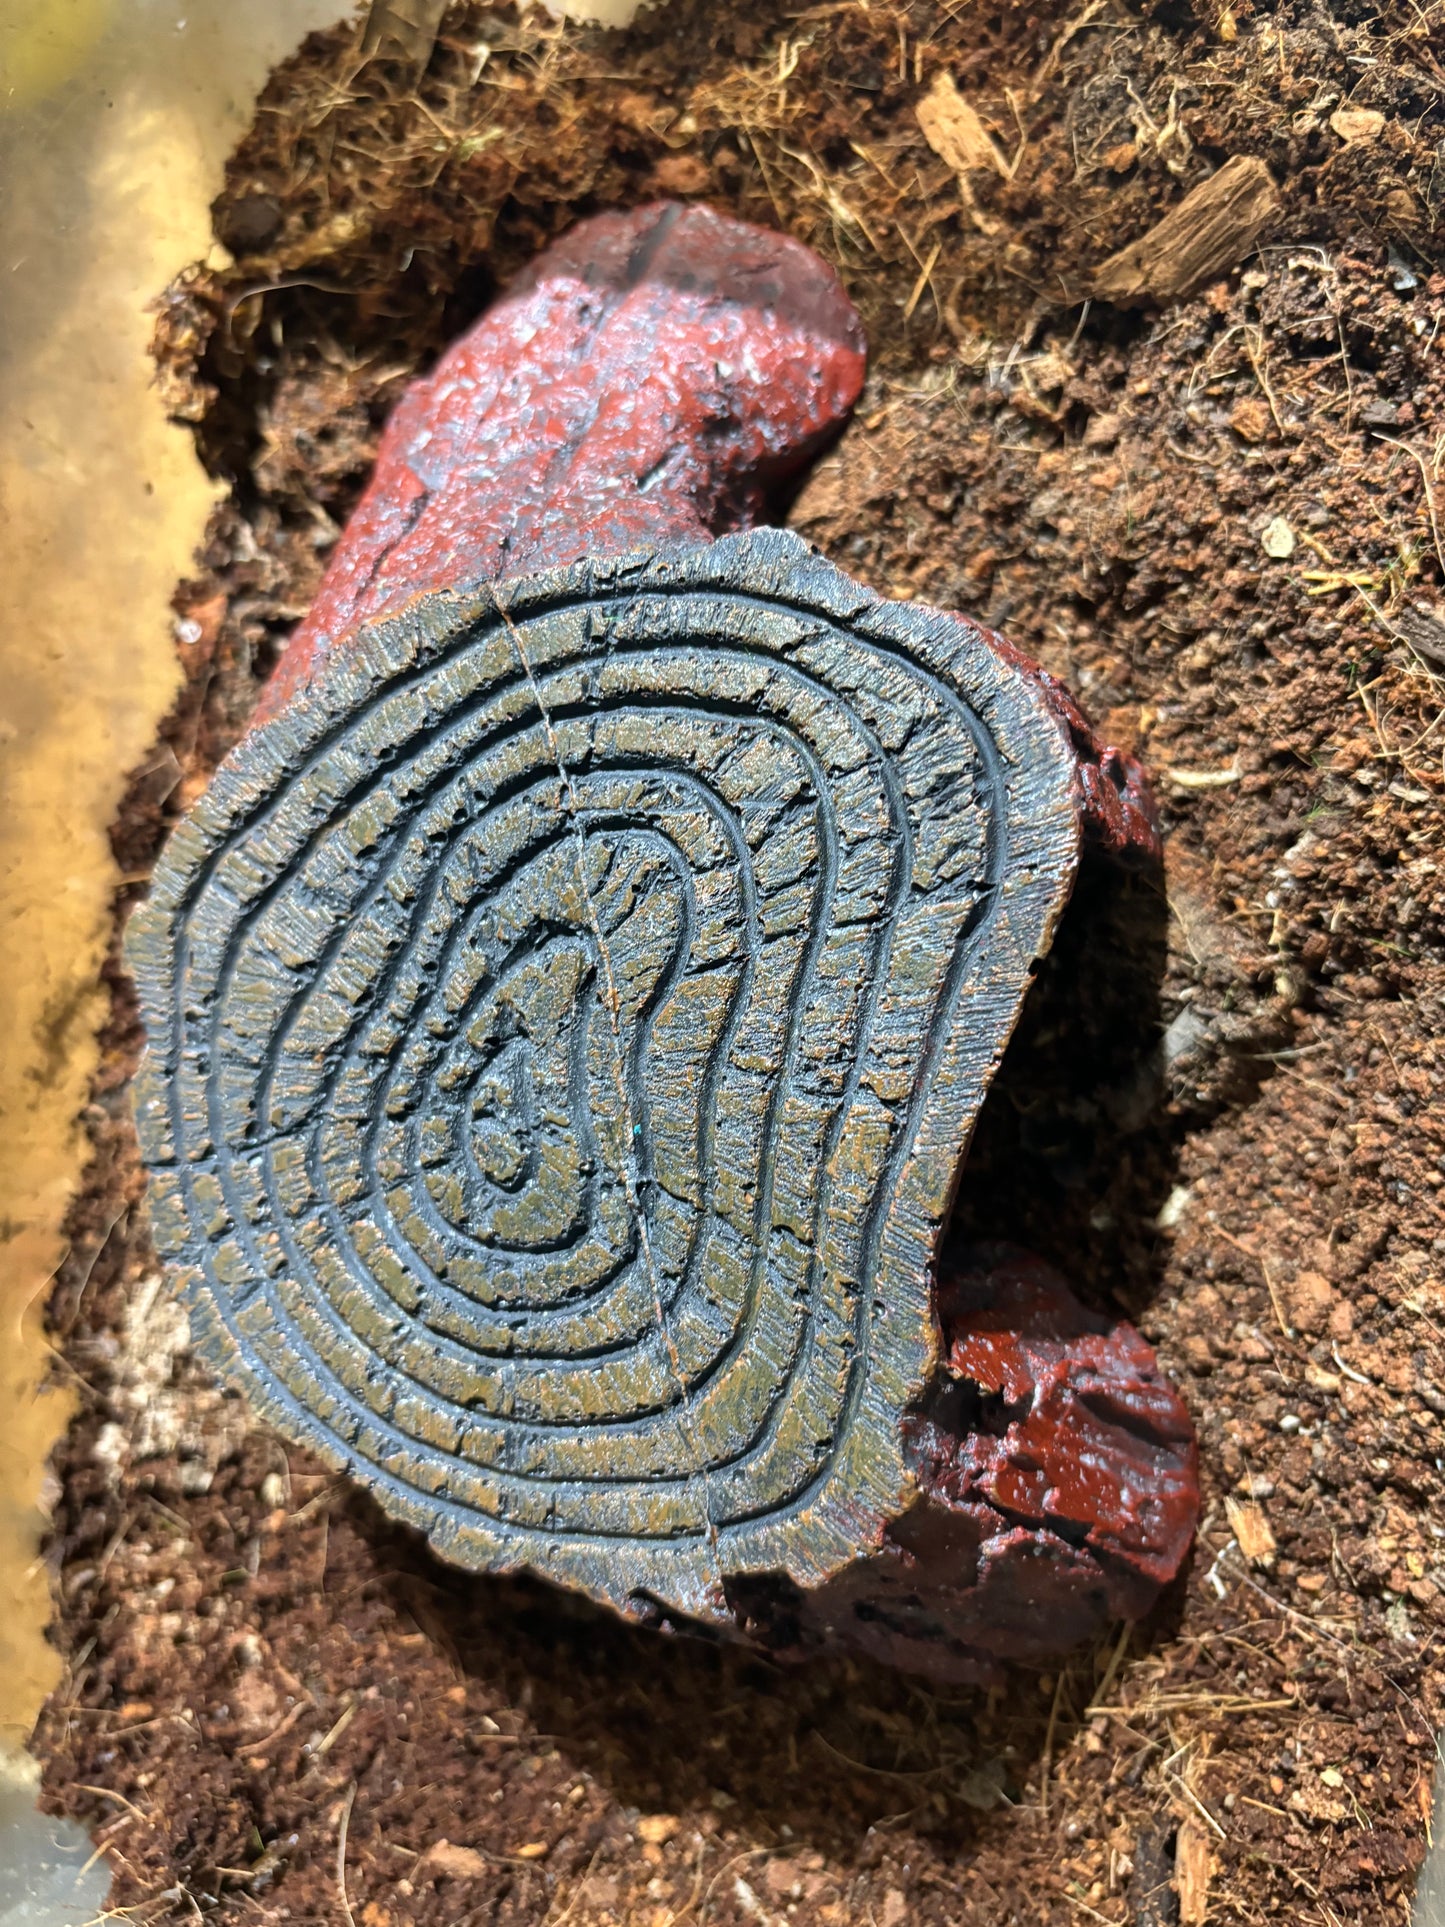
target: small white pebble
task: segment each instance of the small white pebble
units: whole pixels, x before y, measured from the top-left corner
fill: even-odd
[[[115,1475],[129,1455],[128,1439],[122,1427],[114,1422],[108,1422],[101,1427],[92,1449],[94,1459]]]
[[[1267,524],[1262,533],[1261,540],[1264,551],[1271,559],[1284,560],[1292,556],[1296,546],[1296,538],[1288,521],[1282,516],[1276,516]]]
[[[1193,1195],[1191,1187],[1179,1185],[1173,1188],[1156,1216],[1155,1225],[1159,1230],[1169,1230],[1178,1226],[1184,1217]]]

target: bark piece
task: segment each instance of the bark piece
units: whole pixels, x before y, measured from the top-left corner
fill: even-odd
[[[1094,274],[1093,294],[1118,305],[1177,297],[1234,268],[1254,244],[1281,204],[1274,182],[1265,164],[1252,156],[1236,156],[1192,190],[1147,233],[1109,258]]]
[[[1208,1918],[1213,1852],[1211,1839],[1202,1822],[1190,1814],[1180,1823],[1175,1850],[1175,1878],[1178,1897],[1178,1916],[1181,1927],[1202,1927]]]
[[[1008,179],[1009,166],[970,102],[959,91],[951,75],[940,72],[928,94],[919,101],[915,111],[921,129],[930,147],[958,175],[981,167]]]
[[[1375,109],[1341,106],[1330,117],[1329,126],[1345,144],[1371,144],[1379,139],[1386,125],[1386,115]]]
[[[782,531],[737,528],[845,416],[863,374],[857,320],[832,275],[795,244],[699,210],[651,209],[589,222],[548,254],[396,410],[370,488],[278,673],[278,693],[168,847],[128,938],[149,1038],[137,1099],[156,1241],[187,1298],[199,1347],[280,1429],[359,1481],[449,1559],[481,1571],[533,1570],[634,1615],[796,1643],[778,1599],[803,1601],[804,1647],[826,1638],[875,1650],[878,1599],[905,1566],[930,1588],[943,1634],[887,1642],[900,1662],[964,1675],[1146,1605],[1182,1559],[1192,1518],[1186,1422],[1136,1335],[1100,1323],[1031,1272],[933,1290],[932,1266],[973,1122],[1090,835],[1121,852],[1157,848],[1143,772],[1096,740],[1066,692],[999,638],[948,612],[883,602]],[[943,1407],[959,1380],[1003,1401],[950,1435]]]
[[[1262,1506],[1253,1499],[1241,1501],[1231,1497],[1225,1501],[1230,1528],[1242,1553],[1252,1564],[1268,1568],[1273,1565],[1277,1550],[1275,1537]]]

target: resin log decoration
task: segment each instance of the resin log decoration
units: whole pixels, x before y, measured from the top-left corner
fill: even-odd
[[[1196,1503],[1187,1418],[1128,1328],[1106,1334],[1059,1289],[993,1297],[995,1337],[975,1342],[931,1271],[973,1122],[1090,837],[1121,853],[1155,846],[1139,767],[1097,744],[1067,694],[993,635],[947,612],[880,601],[785,532],[745,526],[846,416],[863,378],[859,323],[831,272],[799,245],[691,207],[596,219],[554,247],[397,408],[374,477],[254,727],[168,845],[129,941],[150,1043],[136,1096],[156,1240],[184,1291],[202,1350],[289,1437],[308,1444],[464,1567],[545,1574],[635,1616],[743,1631],[776,1648],[848,1643],[958,1678],[1032,1646],[1010,1615],[1069,1639],[1144,1605],[1184,1558]]]

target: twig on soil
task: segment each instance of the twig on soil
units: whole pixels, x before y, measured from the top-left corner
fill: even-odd
[[[550,1910],[542,1923],[542,1927],[564,1927],[576,1908],[602,1852],[605,1840],[596,1846],[585,1870],[575,1886],[563,1912],[554,1919]],[[681,1912],[673,1915],[667,1927],[674,1927],[688,1909],[686,1905]],[[700,1877],[701,1854],[699,1860],[699,1883]],[[697,1890],[695,1885],[694,1898]]]
[[[309,1694],[301,1699],[271,1732],[261,1738],[238,1745],[234,1750],[238,1756],[263,1750],[285,1734],[314,1702]]]
[[[1165,1776],[1192,1805],[1214,1833],[1222,1841],[1228,1838],[1227,1833],[1181,1776],[1165,1769]]]
[[[1236,1798],[1239,1804],[1249,1806],[1275,1815],[1286,1820],[1290,1818],[1286,1810],[1243,1794],[1237,1794]]]
[[[765,1846],[747,1850],[735,1856],[721,1867],[709,1883],[703,1898],[699,1917],[700,1927],[705,1927],[707,1912],[713,1893],[724,1876],[745,1861],[768,1853],[770,1849]],[[675,1917],[680,1921],[682,1916]]]
[[[345,1495],[345,1488],[340,1481],[326,1483],[321,1491],[316,1494],[298,1510],[288,1516],[287,1525],[293,1525],[305,1521],[322,1508],[331,1500]]]
[[[1093,1716],[1129,1719],[1161,1717],[1169,1712],[1198,1711],[1232,1716],[1249,1712],[1280,1711],[1287,1709],[1298,1711],[1298,1702],[1290,1697],[1254,1699],[1243,1696],[1201,1693],[1189,1694],[1179,1693],[1141,1701],[1131,1705],[1094,1705],[1089,1710]]]
[[[1256,378],[1264,394],[1277,430],[1282,438],[1286,432],[1273,389],[1268,378],[1267,353],[1264,331],[1255,324],[1244,328],[1244,340],[1247,355]]]
[[[136,1818],[148,1825],[152,1824],[144,1813],[125,1796],[114,1789],[80,1782],[74,1782],[70,1784],[72,1790],[92,1795],[116,1802]]]
[[[1404,1075],[1388,1037],[1379,1025],[1371,1023],[1368,1028],[1388,1057],[1395,1075],[1397,1086],[1404,1084]]]
[[[936,1776],[944,1770],[941,1766],[914,1769],[886,1768],[855,1759],[844,1753],[815,1729],[810,1736],[839,1761],[853,1771],[901,1781],[923,1780]]]
[[[1068,1676],[1068,1668],[1064,1667],[1060,1672],[1055,1683],[1041,1761],[1040,1807],[1042,1818],[1047,1821],[1049,1807],[1049,1787],[1053,1764],[1053,1749],[1059,1711],[1065,1683]]]
[[[1360,1385],[1368,1387],[1373,1386],[1373,1381],[1363,1374],[1349,1366],[1340,1356],[1338,1344],[1334,1344],[1331,1349],[1334,1361],[1343,1376]]]
[[[1064,49],[1072,39],[1089,25],[1106,4],[1106,0],[1089,0],[1089,4],[1072,20],[1067,22],[1034,74],[1031,86],[1031,96],[1037,98],[1060,60]]]
[[[1287,1340],[1292,1340],[1295,1335],[1285,1317],[1268,1261],[1250,1244],[1238,1238],[1217,1225],[1215,1229],[1218,1235],[1253,1261],[1261,1271],[1280,1330]]]
[[[322,1757],[345,1731],[355,1716],[359,1702],[353,1698],[330,1729],[310,1752],[313,1759]]]
[[[1134,1628],[1126,1620],[1103,1676],[1082,1716],[1086,1722],[1097,1713],[1104,1710],[1101,1704],[1105,1699],[1117,1675]]]
[[[348,1790],[344,1800],[339,1821],[336,1870],[340,1903],[349,1927],[355,1927],[347,1892],[346,1879],[346,1852],[350,1818],[357,1790],[357,1783],[353,1781]]]
[[[1340,359],[1345,378],[1346,390],[1346,401],[1345,426],[1347,431],[1353,426],[1354,400],[1353,382],[1348,358],[1346,342],[1341,317],[1337,309],[1335,316],[1337,333],[1340,346]]]
[[[1098,1911],[1088,1904],[1072,1895],[1065,1889],[1060,1889],[1061,1897],[1071,1906],[1093,1920],[1104,1923],[1104,1927],[1120,1927],[1120,1923]]]
[[[910,320],[926,287],[931,287],[932,273],[942,249],[942,241],[937,241],[934,246],[926,262],[922,267],[903,311],[903,320]],[[936,290],[932,290],[935,306],[941,314],[942,310]]]
[[[1420,472],[1436,557],[1440,568],[1442,581],[1445,582],[1445,546],[1442,541],[1431,474],[1422,455],[1413,445],[1381,434],[1378,439],[1406,453],[1416,464]]]
[[[853,228],[860,232],[874,253],[882,259],[882,252],[867,222],[844,198],[832,180],[812,153],[791,148],[780,138],[774,136],[774,143],[780,153],[807,169],[813,180],[817,195],[827,207],[833,223],[840,254],[842,250],[841,228]],[[759,167],[763,163],[758,155]]]

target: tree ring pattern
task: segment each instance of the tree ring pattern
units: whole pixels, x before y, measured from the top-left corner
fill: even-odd
[[[771,1570],[808,1585],[868,1548],[907,1499],[899,1424],[935,1362],[928,1270],[972,1120],[1073,875],[1079,832],[1068,747],[1032,684],[961,618],[876,599],[789,536],[761,530],[682,556],[635,556],[427,598],[361,632],[290,709],[248,736],[168,846],[128,941],[149,1039],[136,1102],[157,1241],[186,1294],[201,1347],[281,1429],[347,1470],[460,1564],[545,1572],[622,1605],[644,1593],[696,1614],[721,1616],[727,1574]]]

